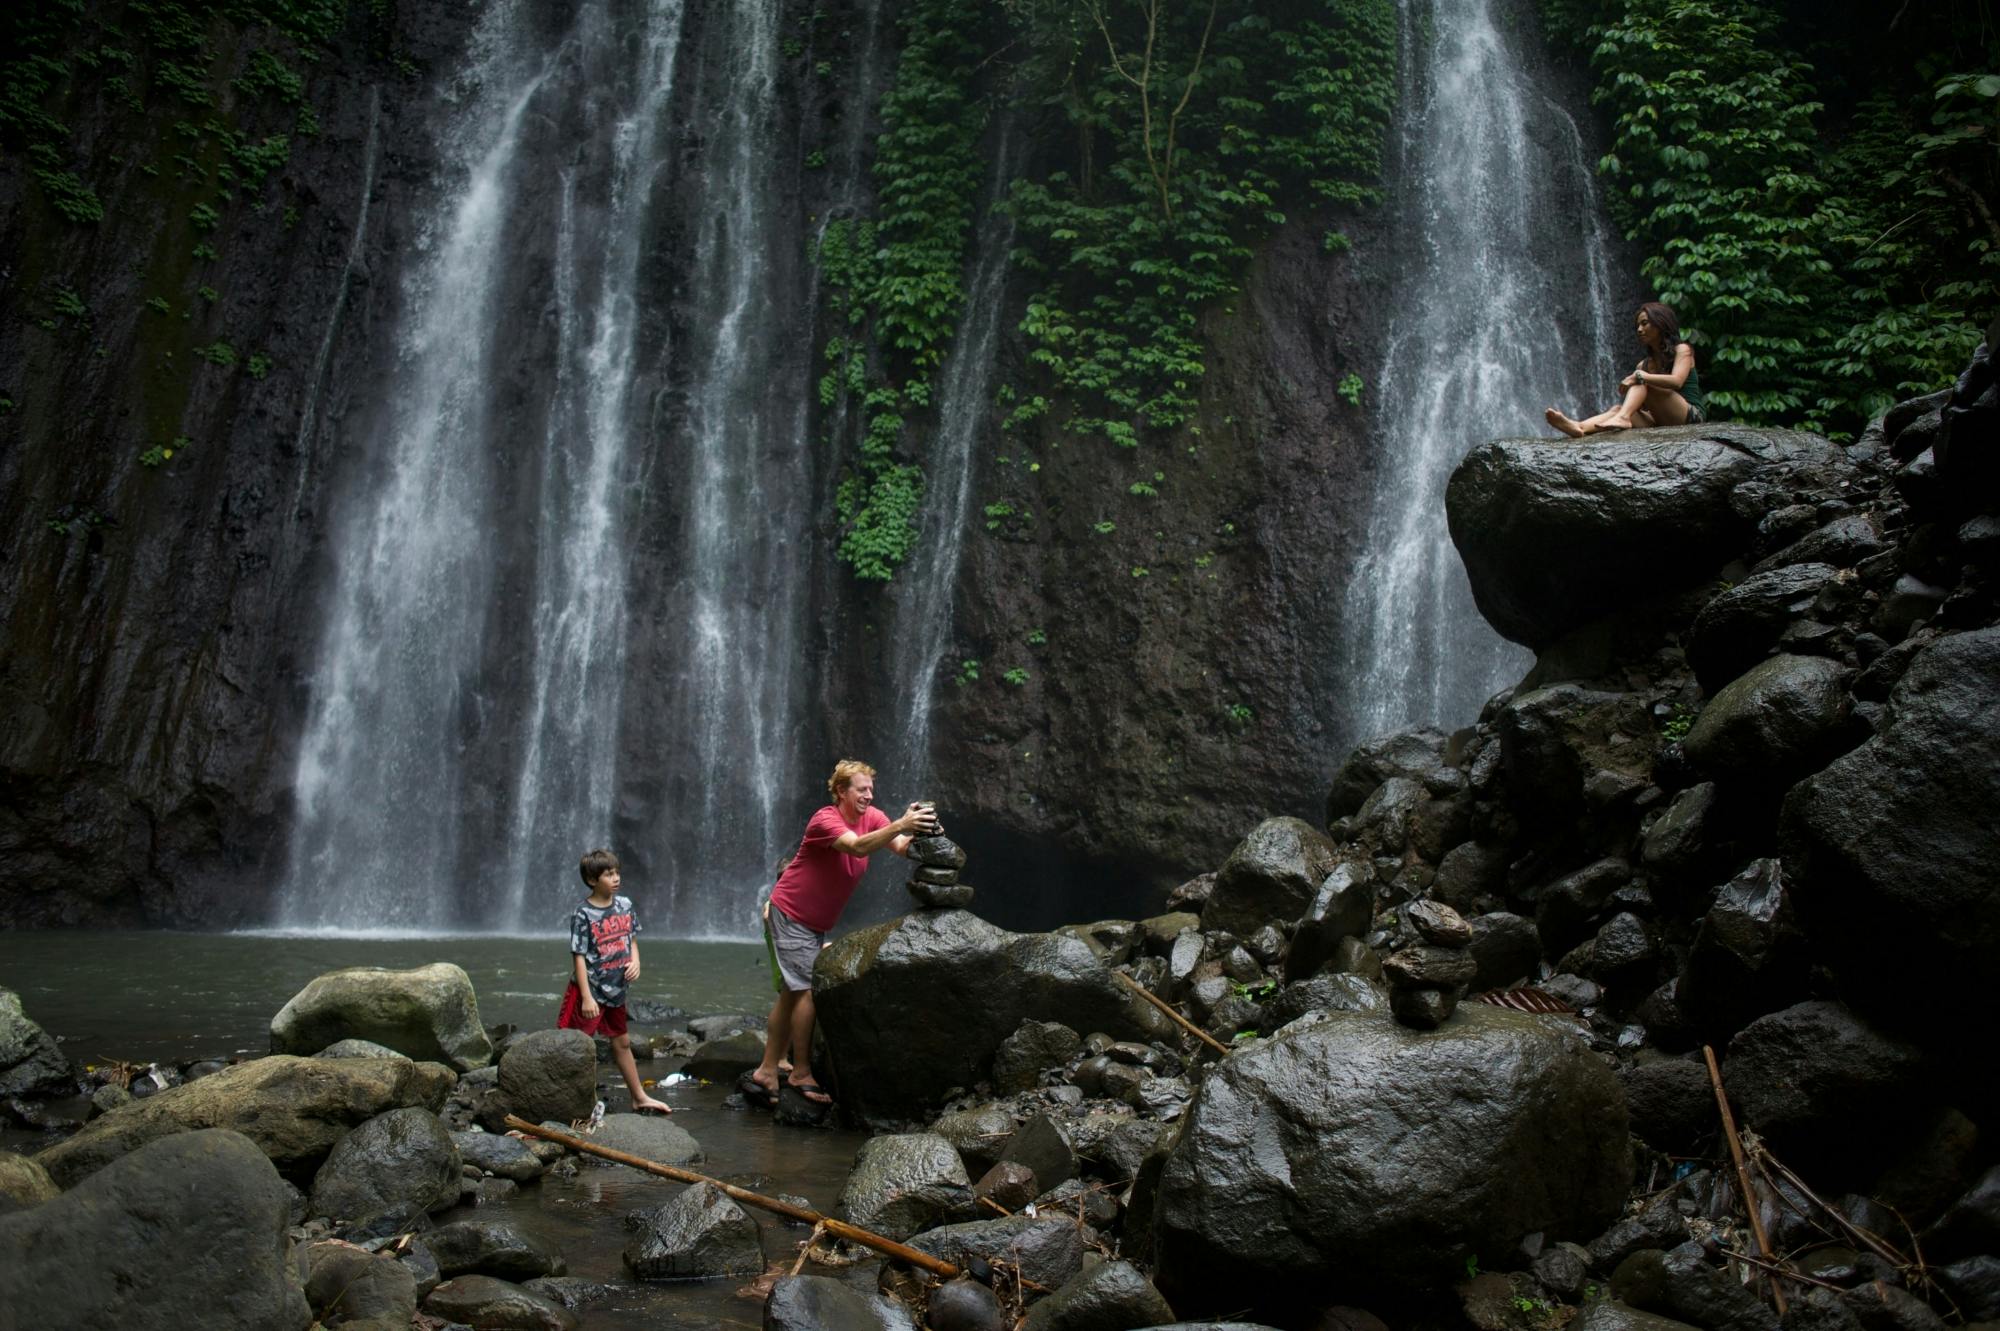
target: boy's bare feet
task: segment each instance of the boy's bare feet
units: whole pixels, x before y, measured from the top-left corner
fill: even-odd
[[[1549,424],[1564,434],[1573,437],[1581,437],[1588,432],[1584,427],[1551,406],[1544,413]]]
[[[663,1102],[648,1096],[634,1097],[633,1106],[633,1111],[637,1113],[651,1113],[665,1115],[671,1115],[673,1111],[671,1107]]]

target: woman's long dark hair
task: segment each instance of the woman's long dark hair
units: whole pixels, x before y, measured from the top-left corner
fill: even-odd
[[[1678,318],[1670,307],[1657,301],[1643,303],[1637,312],[1646,315],[1649,324],[1661,334],[1661,349],[1657,353],[1646,347],[1642,339],[1642,350],[1647,351],[1648,371],[1655,373],[1671,373],[1678,345],[1681,341]]]

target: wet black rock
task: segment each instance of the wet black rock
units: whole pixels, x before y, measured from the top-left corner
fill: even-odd
[[[948,1220],[968,1218],[974,1203],[969,1176],[957,1152],[945,1139],[932,1133],[879,1135],[864,1143],[844,1186],[840,1201],[841,1213],[861,1227],[898,1240]]]
[[[1924,1065],[1920,1051],[1875,1029],[1838,1003],[1815,1000],[1764,1016],[1744,1027],[1730,1043],[1723,1069],[1724,1082],[1745,1123],[1760,1132],[1783,1159],[1809,1177],[1853,1179],[1859,1162],[1850,1148],[1857,1131],[1877,1138],[1905,1125],[1918,1098],[1910,1094]]]
[[[1710,1331],[1776,1331],[1778,1315],[1735,1279],[1709,1264],[1701,1244],[1689,1241],[1667,1251],[1644,1249],[1626,1257],[1612,1274],[1613,1295],[1630,1306],[1667,1315]]]
[[[1668,1194],[1656,1198],[1637,1213],[1622,1219],[1587,1243],[1586,1252],[1591,1269],[1609,1274],[1634,1253],[1649,1249],[1662,1250],[1676,1247],[1688,1240],[1689,1233],[1686,1222],[1675,1205],[1676,1197]]]
[[[1002,1162],[1022,1165],[1034,1174],[1039,1192],[1047,1192],[1075,1176],[1078,1165],[1076,1154],[1058,1118],[1048,1114],[1037,1114],[1030,1118],[1015,1131],[1001,1150],[1000,1158]],[[1140,1073],[1131,1079],[1134,1084],[1144,1080],[1146,1074]]]
[[[1060,1067],[1081,1052],[1082,1042],[1076,1031],[1057,1022],[1025,1021],[1004,1041],[994,1055],[993,1078],[995,1088],[1004,1094],[1031,1089],[1038,1085],[1043,1070]]]
[[[1328,825],[1359,810],[1380,785],[1393,778],[1407,778],[1418,782],[1437,781],[1440,773],[1450,771],[1445,760],[1448,739],[1444,732],[1430,726],[1389,733],[1365,741],[1353,749],[1334,776],[1326,801],[1326,820]],[[1441,787],[1436,793],[1449,793]]]
[[[627,1225],[639,1232],[624,1252],[625,1263],[639,1280],[661,1280],[756,1274],[765,1269],[761,1227],[737,1203],[711,1184],[693,1185],[662,1206],[627,1216]]]
[[[1719,1132],[1718,1109],[1705,1067],[1691,1060],[1662,1058],[1640,1063],[1620,1071],[1628,1105],[1632,1130],[1638,1138],[1658,1151],[1679,1155],[1692,1155],[1699,1144]]]
[[[1676,995],[1687,1017],[1708,1040],[1722,1042],[1752,1018],[1791,1004],[1802,997],[1810,957],[1778,861],[1765,859],[1754,861],[1721,889],[1702,921],[1680,977]]]
[[[184,1132],[147,1144],[106,1165],[56,1198],[0,1218],[0,1309],[33,1310],[34,1324],[51,1327],[116,1327],[139,1331],[182,1331],[193,1323],[217,1331],[303,1331],[312,1320],[288,1243],[289,1197],[278,1174],[256,1144],[236,1132],[209,1129]]]
[[[76,1075],[56,1041],[27,1015],[17,994],[0,987],[0,1097],[69,1094],[76,1089]]]
[[[1616,1214],[1630,1174],[1624,1103],[1612,1073],[1580,1043],[1540,1019],[1473,1003],[1433,1033],[1413,1032],[1379,1014],[1328,1014],[1237,1053],[1209,1072],[1161,1176],[1154,1235],[1159,1272],[1177,1283],[1167,1293],[1181,1309],[1276,1308],[1311,1299],[1335,1280],[1341,1289],[1424,1287],[1460,1271],[1469,1252],[1502,1252],[1527,1232],[1594,1233]]]
[[[1984,1253],[2000,1252],[2000,1166],[1995,1166],[1982,1175],[1966,1192],[1953,1203],[1924,1236],[1926,1252],[1934,1257],[1954,1258]]]
[[[1532,977],[1541,957],[1540,935],[1533,921],[1511,913],[1497,912],[1474,917],[1469,923],[1472,937],[1467,949],[1477,967],[1470,989],[1485,990],[1526,981]]]
[[[1728,503],[1730,491],[1762,468],[1749,449],[1702,436],[1711,427],[1689,427],[1606,443],[1555,443],[1539,440],[1498,440],[1475,447],[1454,471],[1446,491],[1447,519],[1481,613],[1503,636],[1538,650],[1591,621],[1628,607],[1632,599],[1632,569],[1651,569],[1661,591],[1699,584],[1740,551],[1752,528]],[[1829,456],[1836,450],[1816,437],[1768,432],[1765,454]]]
[[[907,848],[907,857],[912,863],[926,867],[954,871],[963,869],[966,862],[965,852],[955,843],[942,835],[913,838]]]
[[[1591,923],[1606,906],[1614,892],[1631,882],[1632,867],[1621,858],[1611,857],[1597,861],[1540,888],[1535,894],[1537,931],[1549,956],[1555,956],[1584,940],[1591,933]]]
[[[845,935],[822,953],[815,969],[815,1000],[829,1052],[829,1068],[846,1111],[864,1120],[902,1121],[928,1114],[952,1089],[971,1086],[989,1073],[994,1052],[1026,1020],[1057,1021],[1073,1029],[1147,1040],[1166,1034],[1171,1023],[1132,991],[1078,939],[1054,934],[1012,934],[960,910],[913,914]]]
[[[1435,1030],[1451,1017],[1457,1006],[1461,987],[1405,984],[1391,987],[1389,1009],[1396,1021],[1402,1025],[1420,1031]]]
[[[1760,575],[1787,567],[1815,563],[1848,569],[1890,549],[1892,545],[1875,513],[1844,514],[1760,562],[1753,569],[1753,574]]]
[[[1472,931],[1466,920],[1454,908],[1438,901],[1424,900],[1410,903],[1401,913],[1427,944],[1451,948],[1464,948],[1472,942]]]
[[[2000,627],[1941,637],[1916,656],[1893,692],[1887,724],[1861,746],[1802,782],[1786,799],[1782,826],[1787,870],[1797,887],[1799,910],[1816,949],[1857,982],[1866,975],[1921,974],[1923,983],[1856,986],[1872,1008],[1910,1017],[1983,1005],[1992,941],[2000,937],[2000,843],[1989,833],[1993,810],[2000,807]]]
[[[1084,1242],[1073,1217],[1032,1217],[1024,1215],[950,1225],[920,1233],[908,1241],[911,1247],[962,1267],[972,1258],[1018,1264],[1022,1277],[1053,1289],[1061,1286],[1081,1270]]]
[[[502,1055],[496,1090],[491,1100],[493,1108],[483,1113],[482,1123],[491,1130],[499,1128],[504,1114],[510,1112],[531,1122],[554,1121],[565,1123],[589,1117],[597,1101],[595,1048],[590,1038],[579,1030],[535,1030],[520,1038]]]
[[[1359,1012],[1380,1009],[1385,997],[1377,986],[1360,974],[1327,972],[1286,986],[1263,1005],[1264,1019],[1272,1032],[1304,1016],[1320,1011]]]
[[[310,1213],[340,1220],[357,1221],[385,1212],[433,1209],[458,1200],[462,1162],[451,1136],[436,1115],[420,1107],[391,1110],[362,1124],[339,1141],[313,1179]]]
[[[1569,1331],[1694,1331],[1687,1323],[1630,1307],[1614,1300],[1603,1299],[1588,1301],[1571,1321]]]
[[[1527,827],[1557,826],[1588,811],[1586,784],[1604,772],[1639,779],[1648,778],[1654,749],[1654,729],[1646,696],[1561,683],[1516,694],[1498,713],[1495,725],[1510,805],[1516,818]]]
[[[1935,1277],[1968,1322],[1989,1322],[2000,1320],[2000,1256],[1982,1254],[1952,1263],[1936,1270]]]
[[[1100,1331],[1112,1327],[1140,1327],[1162,1324],[1174,1316],[1172,1307],[1138,1268],[1126,1261],[1113,1259],[1086,1270],[1032,1308],[1025,1323],[1025,1331]]]
[[[443,1225],[426,1233],[423,1240],[444,1277],[450,1278],[467,1273],[478,1273],[518,1282],[567,1273],[563,1254],[551,1245],[521,1232],[511,1224],[499,1221],[464,1220]]]
[[[1321,881],[1304,913],[1297,919],[1283,969],[1287,980],[1307,979],[1329,963],[1340,940],[1365,933],[1372,918],[1374,903],[1373,872],[1365,863],[1343,862]]]
[[[532,1181],[546,1171],[546,1165],[518,1138],[504,1134],[483,1132],[455,1132],[450,1135],[463,1164],[479,1167],[484,1172],[521,1182]]]
[[[448,1322],[475,1327],[503,1327],[513,1331],[575,1331],[580,1324],[576,1316],[559,1304],[513,1283],[487,1276],[468,1275],[441,1284],[423,1300],[422,1311]]]
[[[902,1304],[882,1295],[860,1291],[830,1277],[814,1275],[789,1275],[778,1278],[766,1303],[763,1318],[764,1331],[901,1331],[915,1326]]]
[[[1701,770],[1728,784],[1789,780],[1812,771],[1839,754],[1857,738],[1846,725],[1852,672],[1835,660],[1779,654],[1756,665],[1721,690],[1707,703],[1683,742],[1688,756]]]
[[[926,1320],[932,1331],[1007,1331],[1008,1321],[993,1290],[986,1285],[969,1278],[962,1277],[941,1283],[932,1289],[926,1302]]]
[[[1841,574],[1832,564],[1792,564],[1747,578],[1703,606],[1689,635],[1687,654],[1702,687],[1712,693],[1769,655],[1787,628],[1810,612],[1822,589]]]
[[[1464,913],[1475,909],[1481,899],[1500,890],[1504,885],[1507,857],[1501,848],[1469,840],[1448,851],[1440,862],[1432,889],[1433,897]]]
[[[972,885],[959,882],[943,885],[929,883],[913,877],[906,886],[910,895],[920,908],[927,910],[961,910],[970,906],[975,894]]]
[[[1215,888],[1202,911],[1204,927],[1247,935],[1271,920],[1295,919],[1304,912],[1336,865],[1333,843],[1323,834],[1298,818],[1281,817],[1263,821],[1235,847],[1217,874]]]
[[[408,1326],[416,1312],[420,1294],[410,1269],[391,1256],[372,1254],[346,1243],[323,1242],[310,1245],[306,1251],[307,1277],[304,1291],[315,1318],[324,1324],[361,1323],[380,1318],[383,1325]]]
[[[1467,949],[1461,948],[1421,945],[1397,950],[1382,960],[1385,976],[1393,988],[1407,985],[1463,989],[1477,974],[1477,962]]]

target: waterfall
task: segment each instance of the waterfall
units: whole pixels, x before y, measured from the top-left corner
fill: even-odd
[[[926,456],[924,497],[919,517],[921,536],[897,582],[897,607],[891,703],[905,717],[895,770],[897,788],[915,794],[931,776],[930,729],[943,663],[952,638],[952,611],[963,541],[971,519],[970,498],[977,446],[998,424],[992,400],[997,345],[1004,314],[1004,291],[1014,233],[1013,215],[996,208],[1015,172],[1010,121],[1002,124],[984,201],[986,209],[977,225],[966,299],[942,378],[936,434]]]
[[[604,836],[613,776],[602,737],[615,730],[620,702],[624,564],[618,548],[621,488],[628,484],[637,264],[681,22],[681,0],[649,0],[638,33],[606,3],[585,7],[560,43],[535,33],[533,6],[518,0],[485,11],[464,66],[445,91],[437,161],[446,186],[433,216],[420,221],[401,289],[404,313],[372,440],[347,440],[373,456],[334,530],[336,572],[295,779],[297,814],[277,921],[285,927],[382,931],[521,926],[547,913],[528,909],[528,882]],[[553,211],[546,207],[550,158],[557,157]],[[552,328],[549,365],[537,354],[544,327]]]
[[[546,869],[574,856],[594,831],[602,841],[615,789],[615,767],[604,759],[606,740],[617,728],[624,677],[625,566],[619,490],[627,478],[638,323],[637,275],[657,142],[671,96],[682,17],[680,1],[654,5],[638,38],[639,69],[633,96],[613,112],[602,224],[593,231],[605,243],[594,297],[586,302],[578,288],[577,177],[591,162],[578,160],[563,175],[556,248],[557,382],[542,446],[542,510],[547,538],[539,545],[529,698],[502,886],[508,894],[497,920],[521,928],[550,914],[547,890],[567,878]],[[584,45],[596,50],[614,40],[609,31]],[[608,22],[597,10],[589,20]]]
[[[1413,724],[1468,725],[1487,696],[1519,676],[1530,658],[1483,623],[1446,527],[1443,494],[1450,473],[1475,443],[1497,436],[1548,434],[1542,408],[1603,398],[1613,382],[1609,243],[1577,124],[1523,61],[1519,0],[1405,0],[1401,12],[1403,106],[1397,133],[1398,288],[1379,382],[1371,386],[1371,430],[1382,451],[1363,561],[1348,596],[1355,685],[1350,741]]]
[[[713,12],[705,77],[721,77],[724,86],[698,88],[693,103],[703,108],[703,207],[692,237],[685,302],[693,314],[680,436],[685,478],[684,539],[671,574],[682,581],[667,610],[679,646],[657,699],[650,700],[652,733],[675,751],[657,790],[646,792],[648,816],[663,834],[646,863],[651,891],[672,898],[672,924],[680,932],[740,934],[752,926],[750,898],[797,836],[796,811],[811,782],[802,780],[805,591],[816,550],[804,389],[810,365],[799,236],[791,228],[776,154],[780,7],[775,0],[745,0]]]

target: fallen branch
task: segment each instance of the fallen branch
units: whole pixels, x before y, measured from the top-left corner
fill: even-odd
[[[505,1120],[509,1127],[564,1145],[569,1148],[674,1181],[713,1186],[736,1201],[813,1225],[826,1233],[871,1248],[947,1280],[960,1275],[959,1267],[923,1252],[854,1225],[695,1172],[666,1165],[534,1124],[511,1114]]]
[[[1187,1032],[1195,1036],[1219,1053],[1226,1056],[1230,1051],[1228,1047],[1189,1021],[1170,1005],[1155,995],[1125,972],[1113,970],[1113,974],[1123,981],[1150,1004],[1165,1014]]]
[[[1743,1149],[1721,1079],[1719,1068],[1711,1046],[1703,1045],[1703,1054],[1718,1106],[1725,1135],[1732,1157],[1744,1206],[1759,1252],[1767,1263],[1772,1261],[1773,1255],[1759,1212],[1756,1194],[1752,1187],[1745,1161]],[[1768,1272],[1772,1292],[1777,1310],[1782,1318],[1788,1306],[1779,1277],[1775,1272]]]

